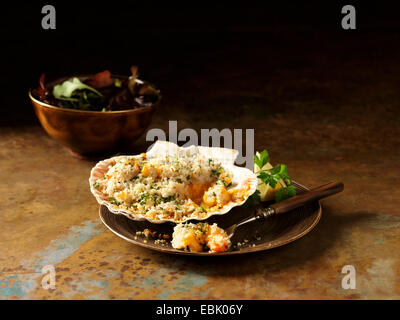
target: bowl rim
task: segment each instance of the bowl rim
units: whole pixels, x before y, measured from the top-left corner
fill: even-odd
[[[158,90],[158,94],[159,98],[155,103],[150,106],[141,107],[136,109],[131,109],[111,111],[100,111],[86,110],[82,110],[63,108],[58,107],[41,101],[35,98],[32,94],[32,89],[31,87],[28,91],[28,95],[31,100],[36,103],[43,107],[49,108],[52,109],[56,109],[60,111],[69,112],[83,113],[92,114],[109,114],[130,113],[141,112],[150,110],[157,106],[162,98],[162,96],[158,89],[152,84],[148,82],[143,80],[137,79],[138,80],[142,83],[147,83],[151,84],[154,88]]]

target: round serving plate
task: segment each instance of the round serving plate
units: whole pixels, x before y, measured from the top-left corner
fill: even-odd
[[[272,216],[262,221],[255,221],[239,227],[231,240],[232,244],[230,250],[222,253],[206,252],[193,252],[174,249],[171,244],[174,223],[155,224],[145,221],[138,221],[132,220],[121,214],[115,214],[109,211],[107,207],[103,205],[100,206],[100,217],[103,223],[114,233],[120,237],[136,245],[161,252],[185,255],[210,256],[233,255],[267,250],[284,245],[300,238],[312,230],[320,220],[322,209],[319,201],[315,201],[284,214]],[[254,214],[254,209],[239,207],[235,207],[228,213],[222,216],[213,216],[206,220],[209,224],[216,223],[220,227],[225,229],[241,220]],[[293,181],[292,183],[296,188],[298,194],[306,192],[307,188]],[[146,228],[155,233],[156,237],[152,237],[146,238],[142,233]],[[165,241],[157,241],[157,235],[166,235],[170,238]],[[268,206],[268,202],[263,205]]]

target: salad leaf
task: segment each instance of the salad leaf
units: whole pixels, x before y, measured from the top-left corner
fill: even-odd
[[[133,95],[135,94],[135,90],[136,80],[138,77],[138,68],[137,66],[133,66],[132,65],[131,70],[132,75],[129,77],[128,88],[131,94]]]
[[[135,66],[131,66],[131,75],[128,79],[122,76],[114,78],[109,70],[105,70],[90,77],[78,78],[80,77],[73,77],[55,86],[47,87],[44,84],[44,73],[40,78],[39,87],[32,90],[33,95],[42,101],[49,104],[62,108],[90,111],[113,111],[133,109],[150,106],[156,103],[161,98],[159,90],[148,83],[137,80],[138,76],[138,68]]]
[[[45,73],[42,73],[40,77],[39,83],[39,87],[40,88],[36,89],[36,93],[38,94],[41,99],[45,99],[48,94],[48,92],[44,84],[45,80]]]
[[[118,88],[122,87],[122,82],[120,80],[116,79],[114,83],[115,87],[119,87]]]
[[[113,110],[121,110],[130,108],[135,104],[135,100],[134,96],[130,93],[129,89],[125,87],[117,94],[110,99],[110,105]]]
[[[95,89],[83,83],[76,77],[74,77],[71,82],[69,80],[62,82],[64,83],[54,86],[53,90],[53,94],[55,98],[60,99],[67,98],[72,98],[72,96],[76,90],[81,90],[85,89],[89,90],[97,95],[101,97],[103,95]]]
[[[94,88],[103,88],[109,86],[113,84],[113,81],[111,77],[111,73],[109,70],[105,70],[105,71],[100,72],[91,77],[87,83],[90,86]]]

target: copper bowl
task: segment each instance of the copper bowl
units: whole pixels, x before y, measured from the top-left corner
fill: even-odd
[[[32,90],[29,90],[29,97],[31,100],[36,114],[42,126],[49,135],[68,149],[75,156],[80,158],[95,159],[128,150],[141,135],[143,134],[150,124],[155,108],[159,103],[161,96],[160,94],[157,102],[152,105],[135,109],[116,111],[86,111],[62,108],[44,103],[35,98],[32,94]]]

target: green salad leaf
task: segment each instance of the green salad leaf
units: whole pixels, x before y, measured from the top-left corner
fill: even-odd
[[[74,100],[73,95],[76,90],[82,90],[86,89],[94,93],[99,96],[103,96],[100,92],[93,88],[83,83],[76,77],[74,77],[70,82],[69,80],[62,82],[64,83],[54,86],[53,90],[53,94],[55,98],[60,99],[66,99],[66,100],[70,99]]]

